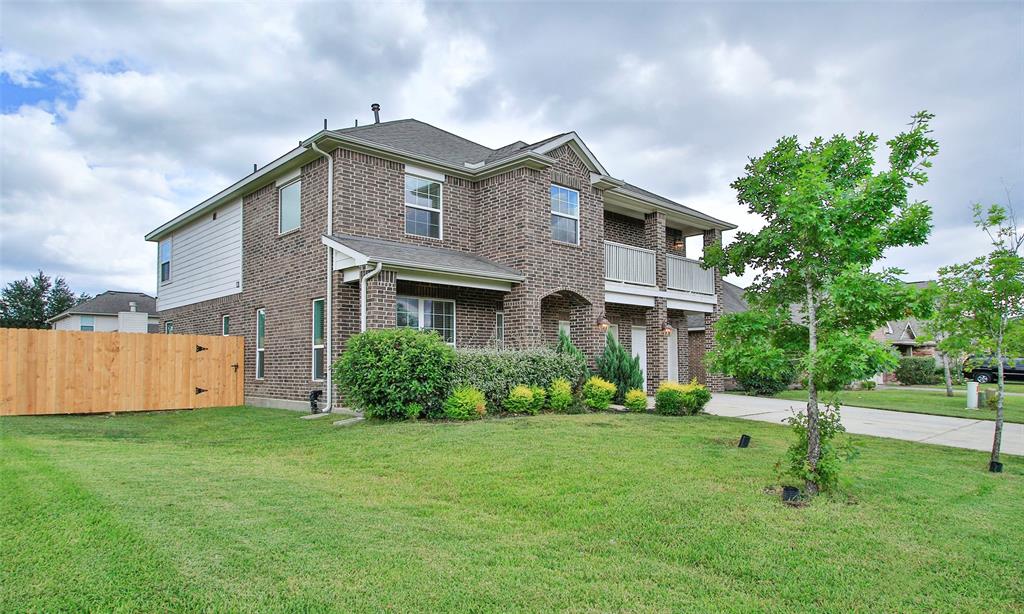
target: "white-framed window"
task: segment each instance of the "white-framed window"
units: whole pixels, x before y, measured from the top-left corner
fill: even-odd
[[[266,326],[266,320],[265,309],[257,309],[256,316],[256,379],[263,379],[265,374],[265,348]]]
[[[551,237],[555,241],[577,245],[579,244],[579,192],[575,190],[558,185],[552,184],[550,188],[551,214]]]
[[[316,381],[325,380],[326,376],[325,333],[326,324],[325,317],[325,299],[315,299],[312,304],[312,379]]]
[[[222,315],[222,335],[227,337],[230,333],[230,315]]]
[[[443,238],[442,229],[442,182],[407,174],[405,178],[404,198],[405,202],[405,234],[438,239]]]
[[[495,339],[496,345],[499,349],[504,348],[505,332],[504,312],[498,310],[495,314]]]
[[[571,337],[571,328],[570,321],[558,321],[558,332],[560,336],[563,332],[567,336]]]
[[[95,330],[95,323],[94,316],[84,315],[79,316],[80,327],[80,331],[85,331],[87,332]]]
[[[396,298],[396,326],[436,331],[446,343],[454,345],[456,338],[455,301],[450,300],[401,296]]]
[[[173,334],[174,330],[173,322],[171,321],[166,321],[164,325],[164,333],[167,334]]]
[[[171,276],[172,238],[167,238],[159,243],[159,281],[161,284],[171,282]]]
[[[283,234],[299,228],[301,221],[301,180],[297,179],[282,186],[278,189],[279,199],[279,234]]]

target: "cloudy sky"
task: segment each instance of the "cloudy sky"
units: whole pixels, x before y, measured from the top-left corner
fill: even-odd
[[[934,206],[935,228],[929,246],[892,252],[886,264],[906,268],[910,279],[929,278],[942,265],[981,253],[985,239],[970,226],[970,202],[1006,202],[1005,190],[1024,210],[1024,4],[1017,2],[979,4],[631,3],[502,4],[166,3],[99,2],[68,4],[0,1],[0,282],[6,283],[40,268],[89,293],[110,289],[155,290],[155,248],[143,240],[144,233],[281,154],[319,129],[325,116],[335,128],[370,119],[369,103],[380,102],[384,119],[415,117],[493,147],[576,129],[611,173],[754,231],[759,223],[737,207],[729,183],[740,174],[747,157],[768,149],[780,135],[815,136],[866,129],[886,139],[900,131],[914,111],[930,109],[941,150],[928,185],[915,194]]]

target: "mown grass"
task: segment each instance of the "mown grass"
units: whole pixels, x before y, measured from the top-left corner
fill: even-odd
[[[1012,611],[1024,604],[1024,523],[1024,470],[1010,459],[1003,474],[989,474],[985,453],[858,436],[862,453],[845,473],[841,492],[804,508],[788,508],[765,489],[778,483],[772,467],[789,442],[789,431],[779,426],[707,416],[673,418],[645,415],[542,416],[466,423],[363,424],[338,430],[325,420],[306,421],[289,412],[244,407],[190,412],[0,419],[0,611],[694,611]],[[741,432],[754,436],[750,449],[734,447]]]
[[[954,397],[946,397],[944,388],[940,390],[877,389],[873,390],[843,391],[838,394],[844,405],[926,414],[961,417],[977,420],[996,420],[996,411],[985,406],[973,411],[966,409],[966,390],[954,390]],[[1024,396],[1005,395],[1004,400],[1004,418],[1006,422],[1024,423]],[[807,400],[807,390],[788,390],[776,395],[776,398],[792,400]],[[822,398],[827,400],[833,397],[834,393],[823,393]]]

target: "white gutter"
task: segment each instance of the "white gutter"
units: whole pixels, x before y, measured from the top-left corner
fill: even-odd
[[[360,331],[365,332],[367,328],[366,317],[366,282],[374,277],[381,272],[383,266],[383,262],[378,262],[375,267],[371,272],[364,274],[360,277]]]
[[[327,245],[326,254],[326,284],[325,307],[325,375],[327,382],[325,393],[327,412],[333,410],[333,385],[331,363],[333,357],[332,350],[333,308],[333,250]],[[310,147],[315,151],[327,159],[327,220],[326,227],[328,235],[333,232],[333,157],[319,148],[315,142]]]

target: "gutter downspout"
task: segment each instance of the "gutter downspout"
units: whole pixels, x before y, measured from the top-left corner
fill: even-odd
[[[331,365],[331,361],[333,357],[332,348],[333,313],[333,250],[330,246],[326,246],[326,273],[325,318],[325,366],[327,383],[325,392],[326,400],[326,414],[333,410],[333,387]],[[313,141],[310,148],[327,159],[327,214],[326,233],[329,237],[333,233],[333,157],[319,148]]]
[[[374,277],[381,272],[383,266],[383,262],[378,262],[373,270],[368,273],[364,273],[360,278],[360,331],[365,332],[367,328],[366,317],[366,282]]]

